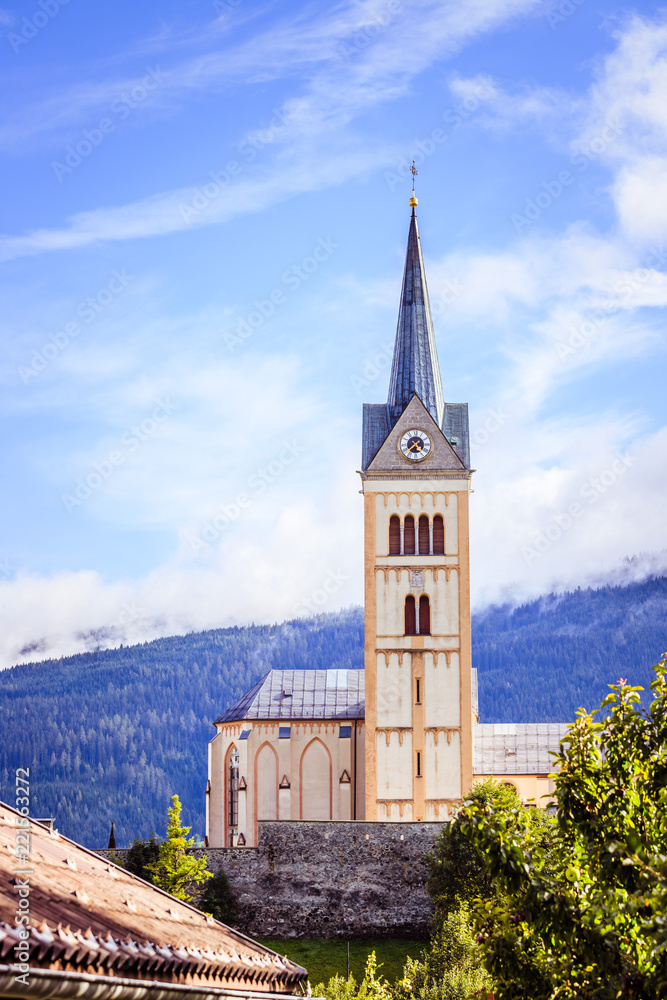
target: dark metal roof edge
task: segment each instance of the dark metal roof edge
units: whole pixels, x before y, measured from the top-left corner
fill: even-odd
[[[255,697],[261,690],[267,679],[273,671],[271,667],[265,674],[228,709],[220,716],[215,720],[214,725],[225,722],[238,721],[243,721],[244,716],[240,716],[236,717],[231,714],[238,710],[239,706],[251,704]]]
[[[204,1000],[212,995],[224,997],[247,998],[251,1000],[270,1000],[295,995],[291,992],[264,992],[247,989],[233,989],[205,985],[192,985],[146,979],[135,979],[29,966],[28,979],[30,985],[19,987],[16,983],[17,966],[0,964],[0,997],[21,997],[27,1000],[40,1000],[55,996],[73,1000],[141,1000],[147,996],[166,1000],[187,997],[191,1000]],[[292,963],[302,981],[308,978],[307,969]],[[44,987],[50,980],[55,986],[46,992]],[[37,988],[31,989],[33,977]],[[41,980],[43,989],[38,988]]]

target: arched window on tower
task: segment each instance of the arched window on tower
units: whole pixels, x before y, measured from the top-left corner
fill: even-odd
[[[397,515],[392,515],[389,524],[389,555],[400,555],[400,517]]]
[[[416,635],[416,607],[415,598],[412,594],[406,596],[405,607],[405,635]]]
[[[419,600],[419,635],[430,635],[431,630],[430,621],[430,604],[428,596],[422,595]]]
[[[429,519],[427,515],[423,514],[419,517],[418,531],[419,555],[430,555],[430,540]]]
[[[433,555],[445,555],[445,550],[444,521],[442,515],[436,514],[433,520]]]
[[[415,521],[413,515],[406,515],[404,522],[404,555],[415,555]]]

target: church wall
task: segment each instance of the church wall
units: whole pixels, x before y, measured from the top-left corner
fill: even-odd
[[[444,726],[457,728],[460,724],[460,699],[459,656],[457,652],[451,652],[448,656],[443,653],[432,654],[427,651],[424,656],[424,671],[426,695],[424,709],[424,721],[426,727]]]
[[[459,574],[458,569],[452,569],[448,573],[444,570],[428,571],[424,573],[424,592],[429,593],[431,608],[431,632],[436,635],[459,635],[459,594],[458,590]]]
[[[210,780],[206,797],[207,829],[211,842],[218,843],[223,843],[223,817],[222,792],[219,782]],[[208,755],[209,761],[208,772],[209,776],[221,774],[222,768],[221,754],[223,740],[219,733],[208,745]]]
[[[388,731],[378,731],[376,736],[377,742],[377,790],[378,800],[411,800],[413,788],[412,780],[413,760],[412,753],[413,743],[411,731],[400,731],[396,729]]]
[[[458,730],[440,730],[435,732],[426,732],[424,749],[425,755],[425,792],[427,800],[456,800],[461,798],[461,755],[460,734]]]
[[[365,814],[364,750],[364,722],[359,720],[329,720],[295,721],[290,719],[273,722],[240,722],[220,724],[218,734],[209,745],[209,781],[207,797],[207,842],[214,847],[229,847],[229,832],[225,829],[227,805],[227,773],[230,750],[235,746],[239,753],[238,831],[247,846],[256,845],[258,823],[262,821],[333,820],[363,819]],[[349,725],[353,736],[340,738],[340,725]],[[288,738],[280,738],[280,727],[288,725],[291,732]],[[246,739],[239,739],[243,730],[250,731]]]
[[[546,775],[535,775],[495,774],[488,776],[475,774],[475,780],[484,780],[488,777],[495,781],[499,781],[512,786],[524,803],[533,803],[537,806],[544,809],[554,800],[555,781]]]
[[[366,714],[371,736],[367,751],[367,816],[381,821],[446,820],[451,814],[452,804],[472,782],[471,718],[463,721],[463,711],[470,703],[470,680],[462,675],[470,670],[467,526],[468,476],[430,479],[415,468],[410,470],[410,480],[365,478],[363,488],[366,495],[365,554],[366,596]],[[389,521],[394,514],[401,517],[405,539],[404,518],[409,512],[417,525],[420,515],[442,514],[445,527],[444,555],[389,555]],[[429,597],[431,621],[429,635],[405,635],[405,601],[408,594]],[[395,467],[405,472],[403,459]]]
[[[441,827],[441,823],[289,822],[260,822],[258,847],[193,849],[192,854],[207,857],[210,871],[225,870],[239,902],[241,932],[261,938],[328,938],[427,937],[432,907],[425,889],[426,871],[424,856],[433,848],[434,840]],[[115,851],[122,858],[126,851]]]
[[[400,656],[395,652],[377,655],[377,723],[379,727],[389,726],[410,727],[412,723],[412,682],[411,655],[407,653]]]

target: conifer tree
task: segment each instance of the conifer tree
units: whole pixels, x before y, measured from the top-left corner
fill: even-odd
[[[213,875],[207,868],[207,857],[197,858],[187,853],[194,845],[194,838],[187,838],[191,828],[181,825],[181,804],[178,795],[172,795],[172,805],[168,810],[167,838],[161,843],[158,861],[148,867],[152,873],[154,883],[178,899],[191,903],[201,892],[201,888]]]

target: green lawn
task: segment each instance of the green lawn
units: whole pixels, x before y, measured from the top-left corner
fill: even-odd
[[[289,940],[261,939],[261,943],[282,955],[286,956],[308,970],[310,982],[314,986],[338,974],[345,976],[347,969],[347,942],[338,940],[309,939]],[[407,956],[418,958],[428,942],[396,939],[350,941],[350,969],[357,982],[362,978],[368,954],[374,950],[379,964],[382,963],[381,973],[392,982],[400,976]]]

